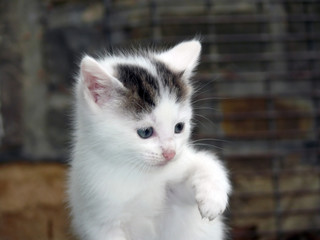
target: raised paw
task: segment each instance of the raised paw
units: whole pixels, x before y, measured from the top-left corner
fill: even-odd
[[[210,220],[211,221],[215,219],[215,218],[223,213],[226,208],[228,201],[228,197],[226,192],[222,191],[220,190],[222,189],[215,189],[214,185],[206,184],[200,184],[202,185],[196,187],[196,196],[195,196],[201,216]]]

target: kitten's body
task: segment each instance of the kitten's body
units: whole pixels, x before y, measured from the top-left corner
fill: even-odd
[[[110,57],[97,61],[86,56],[81,63],[81,71],[76,90],[77,97],[75,143],[71,166],[69,188],[70,205],[72,210],[73,224],[76,234],[84,240],[196,240],[223,239],[224,227],[219,216],[224,210],[227,204],[230,187],[224,168],[212,153],[194,150],[188,143],[191,129],[192,110],[190,104],[192,89],[189,79],[196,64],[200,50],[200,44],[196,41],[184,42],[165,53],[146,53],[142,55]]]

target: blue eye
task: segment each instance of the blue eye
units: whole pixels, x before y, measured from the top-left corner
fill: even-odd
[[[142,128],[137,130],[138,135],[143,139],[146,139],[152,136],[153,134],[153,128],[151,127],[147,127],[149,128]]]
[[[174,132],[177,133],[177,134],[182,132],[184,128],[184,123],[182,122],[180,122],[176,124],[175,127]]]

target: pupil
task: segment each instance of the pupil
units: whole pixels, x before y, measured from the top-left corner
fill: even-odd
[[[151,127],[144,129],[138,129],[137,132],[140,137],[144,139],[151,137],[153,133],[153,128]]]
[[[175,133],[181,133],[184,127],[184,123],[177,123],[175,127]]]

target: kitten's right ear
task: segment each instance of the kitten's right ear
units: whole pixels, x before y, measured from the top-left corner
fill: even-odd
[[[80,66],[80,75],[82,90],[84,93],[86,100],[99,106],[101,106],[109,100],[112,96],[114,92],[124,87],[122,83],[117,79],[111,75],[108,71],[101,66],[101,64],[91,57],[85,56],[82,60]]]
[[[201,43],[197,40],[190,40],[192,41],[187,41],[183,42],[168,50],[156,56],[159,60],[163,61],[166,64],[173,70],[177,71],[178,72],[183,72],[188,78],[198,63],[199,56],[201,51]]]

